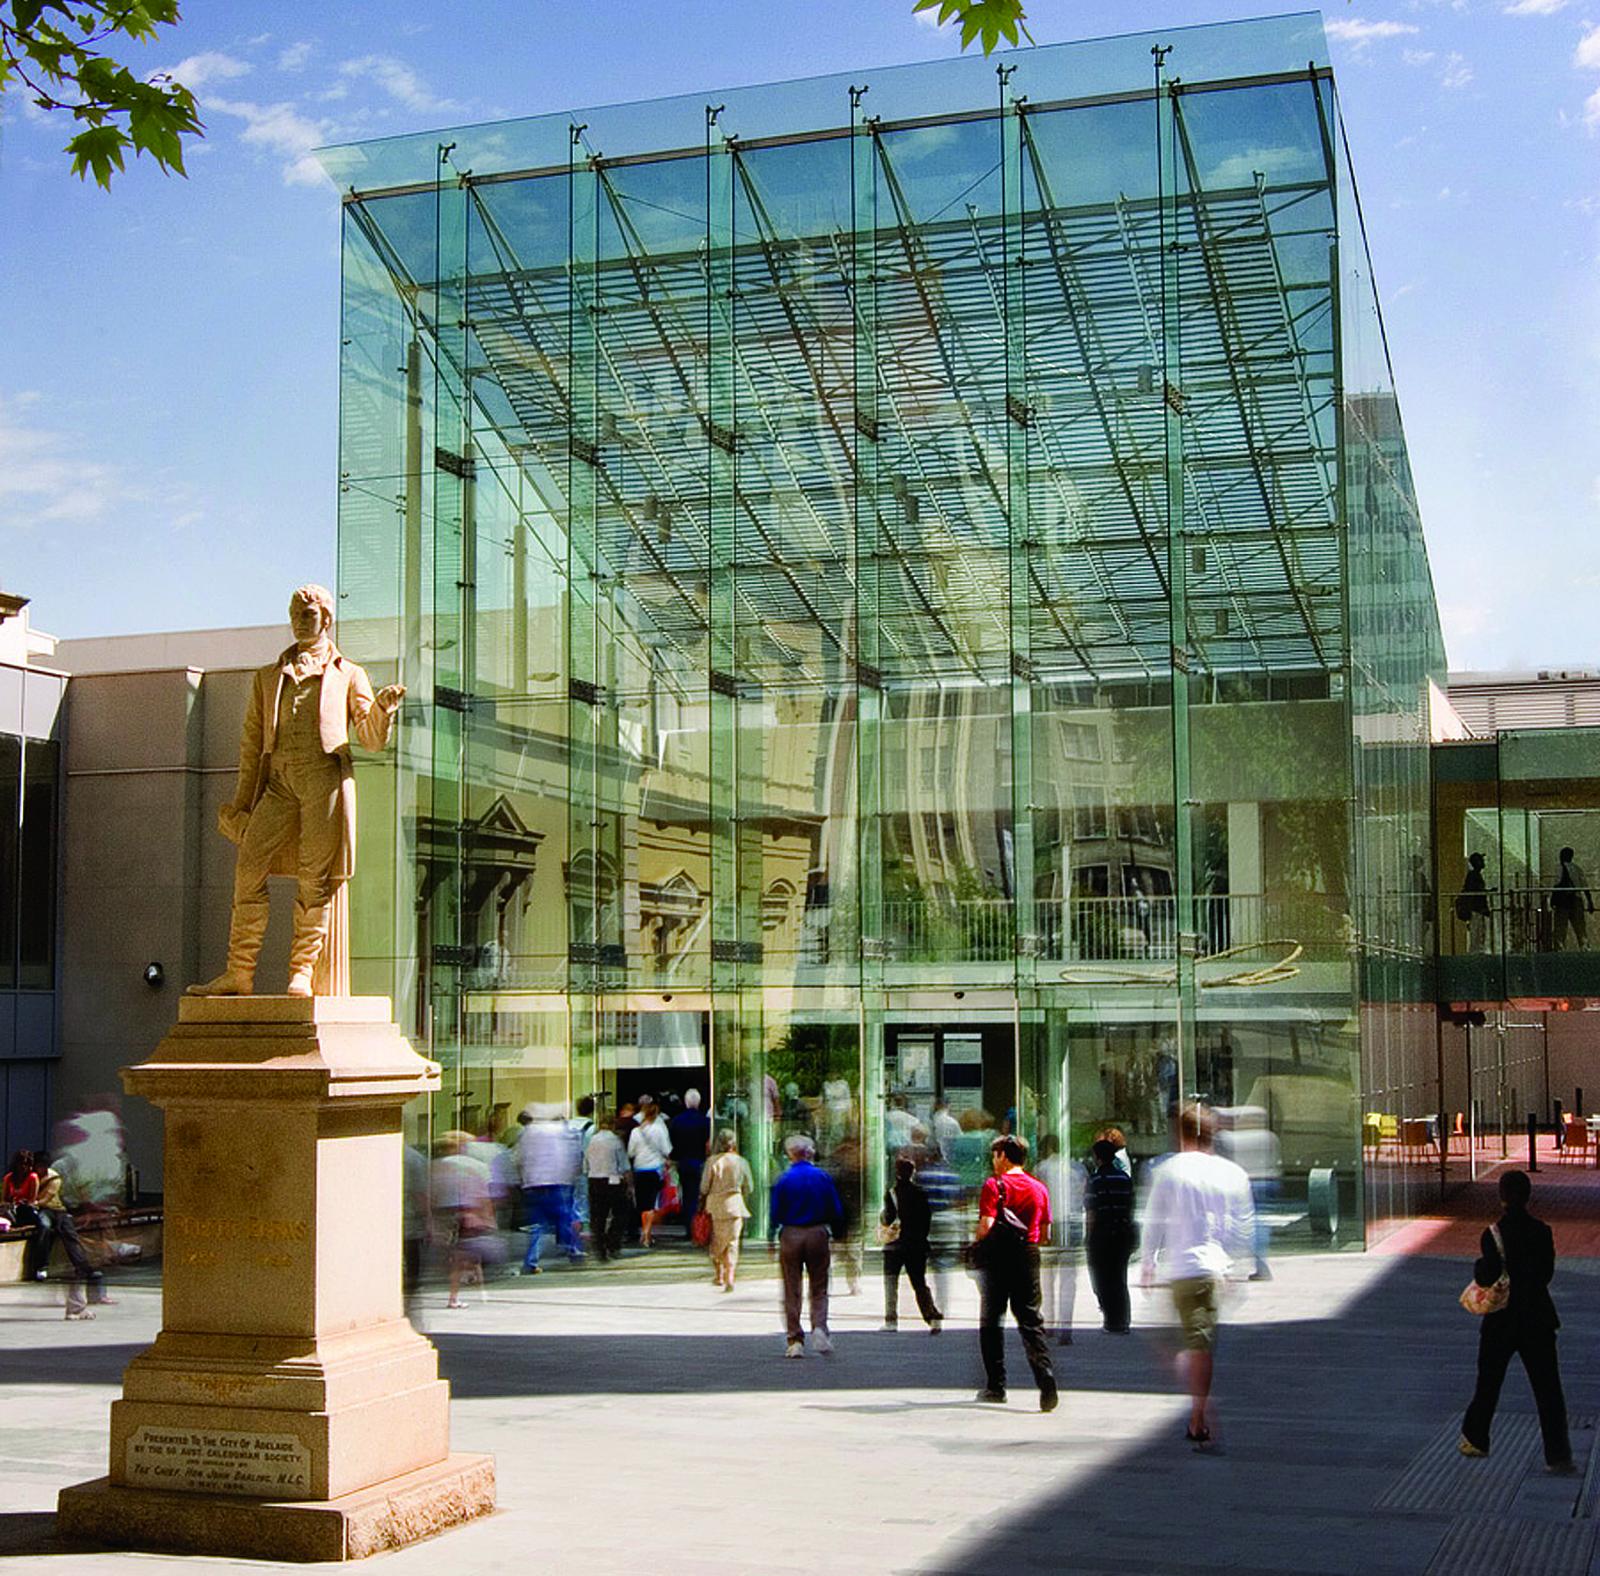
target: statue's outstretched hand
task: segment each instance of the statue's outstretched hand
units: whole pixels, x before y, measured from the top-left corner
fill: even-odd
[[[376,704],[383,709],[391,713],[395,712],[398,708],[401,700],[406,692],[406,686],[396,684],[386,686],[378,691],[375,697]]]

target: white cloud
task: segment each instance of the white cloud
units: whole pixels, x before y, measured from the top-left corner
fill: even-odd
[[[205,110],[234,117],[246,123],[241,137],[243,141],[284,157],[283,178],[286,184],[318,185],[326,178],[319,163],[310,155],[313,149],[328,142],[334,133],[330,123],[305,116],[294,104],[286,102],[263,104],[209,97],[204,104]]]
[[[1441,86],[1448,90],[1460,89],[1470,84],[1474,78],[1474,71],[1462,55],[1456,52],[1451,52],[1444,61],[1440,79]]]
[[[1447,645],[1495,631],[1498,627],[1490,608],[1480,604],[1455,603],[1444,601],[1439,604],[1440,619]]]
[[[1514,3],[1504,7],[1504,14],[1514,16],[1529,16],[1554,14],[1564,8],[1569,0],[1514,0]]]
[[[1600,26],[1595,26],[1583,36],[1578,45],[1574,58],[1574,65],[1581,69],[1600,70]]]
[[[1420,30],[1415,25],[1389,20],[1369,21],[1358,18],[1335,18],[1325,21],[1325,32],[1330,37],[1360,50],[1375,41],[1417,34]]]
[[[193,92],[212,82],[236,79],[248,74],[252,68],[250,63],[218,51],[204,51],[188,57],[158,75],[169,75]]]
[[[1428,64],[1436,58],[1436,52],[1432,50],[1408,49],[1402,51],[1402,58],[1407,65],[1418,67]]]
[[[369,55],[343,62],[339,70],[344,76],[369,78],[389,96],[409,109],[433,113],[458,111],[462,106],[448,99],[433,94],[413,69],[395,57],[386,55]]]
[[[1596,89],[1585,101],[1583,116],[1585,125],[1594,130],[1600,130],[1600,89]]]
[[[24,413],[39,403],[38,394],[26,392],[8,399],[0,395],[0,504],[10,524],[24,529],[87,523],[103,518],[130,495],[111,467],[94,457],[91,442],[35,425]]]
[[[1291,178],[1304,172],[1309,161],[1305,150],[1295,146],[1257,146],[1234,152],[1203,173],[1203,185],[1209,189],[1247,188],[1254,185],[1256,175],[1260,174],[1269,180]]]
[[[303,69],[312,54],[313,46],[311,42],[302,40],[286,47],[278,55],[277,66],[280,71],[291,72]]]

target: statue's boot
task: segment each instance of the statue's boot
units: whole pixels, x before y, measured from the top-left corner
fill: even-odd
[[[230,968],[209,981],[188,985],[186,994],[197,996],[247,996],[253,994],[253,976]]]
[[[222,973],[209,981],[190,985],[186,993],[198,996],[246,996],[254,994],[254,974],[269,916],[265,870],[246,870],[241,850],[240,875],[236,876],[236,888],[230,927],[227,963]]]
[[[286,994],[297,997],[309,997],[314,994],[313,981],[317,965],[326,942],[329,919],[327,889],[325,885],[302,882],[295,908],[290,951],[290,973]],[[308,885],[316,900],[307,903],[306,897]]]

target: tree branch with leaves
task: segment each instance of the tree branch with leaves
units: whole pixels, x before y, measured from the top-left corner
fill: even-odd
[[[961,30],[961,46],[964,51],[976,40],[980,41],[985,55],[992,53],[1002,39],[1015,48],[1023,38],[1031,45],[1034,41],[1025,24],[1026,15],[1023,0],[917,0],[912,14],[937,11],[937,24],[942,26],[949,22],[956,22]]]
[[[164,171],[184,174],[183,141],[204,131],[191,90],[164,74],[142,80],[107,52],[106,44],[150,42],[179,20],[178,0],[0,0],[0,93],[22,90],[41,111],[64,114],[81,128],[65,145],[73,173],[109,188],[113,173],[124,170],[126,150],[149,155]]]

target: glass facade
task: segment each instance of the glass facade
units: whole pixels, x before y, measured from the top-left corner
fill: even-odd
[[[1466,1007],[1514,1002],[1545,1007],[1566,999],[1600,996],[1600,928],[1595,924],[1593,883],[1600,875],[1600,732],[1594,729],[1504,730],[1491,740],[1441,746],[1435,753],[1434,790],[1439,880],[1434,919],[1440,935],[1439,998]]]
[[[1272,1130],[1280,1243],[1347,1244],[1409,1206],[1404,1186],[1363,1156],[1363,1110],[1433,1067],[1427,696],[1444,660],[1400,423],[1320,19],[1307,15],[957,60],[332,149],[323,158],[345,191],[339,636],[375,679],[409,685],[398,751],[359,764],[364,839],[353,899],[355,988],[389,994],[447,1072],[429,1121],[478,1129],[526,1102],[701,1087],[763,1180],[785,1131],[807,1129],[856,1198],[878,1196],[889,1139],[943,1098],[972,1140],[1004,1124],[1081,1152],[1100,1125],[1119,1124],[1136,1159],[1166,1150],[1175,1101],[1191,1093]]]

